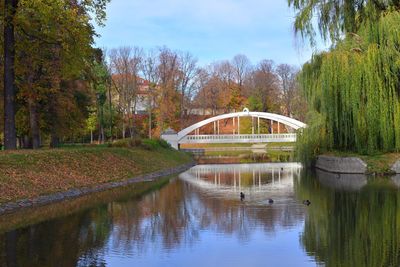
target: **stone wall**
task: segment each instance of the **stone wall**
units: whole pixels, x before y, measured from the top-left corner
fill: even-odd
[[[392,167],[391,170],[397,174],[400,174],[400,160],[399,160],[395,162]]]
[[[337,173],[349,173],[362,174],[366,173],[367,169],[367,164],[359,158],[355,157],[340,157],[321,155],[323,156],[318,156],[315,167],[327,171]]]

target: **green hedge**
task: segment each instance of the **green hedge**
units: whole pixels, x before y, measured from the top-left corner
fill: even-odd
[[[129,139],[122,139],[116,140],[109,144],[112,147],[126,147],[128,148],[139,147],[143,148],[147,150],[156,150],[161,148],[170,149],[171,147],[165,140],[157,139],[142,139],[136,138],[132,139],[128,138]]]

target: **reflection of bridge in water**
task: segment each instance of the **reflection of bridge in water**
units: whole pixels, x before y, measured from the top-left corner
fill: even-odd
[[[297,163],[264,163],[260,164],[233,164],[211,165],[199,165],[178,176],[183,180],[194,186],[200,188],[210,194],[236,199],[240,191],[246,193],[246,200],[258,200],[276,197],[288,197],[293,195],[293,179],[298,179],[300,176],[301,165]]]

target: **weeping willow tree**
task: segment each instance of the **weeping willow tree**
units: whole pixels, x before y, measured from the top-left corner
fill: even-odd
[[[356,33],[347,33],[346,37],[341,40],[336,41],[330,51],[314,55],[311,60],[303,66],[299,79],[311,111],[323,119],[316,122],[308,121],[311,125],[299,139],[304,152],[305,147],[309,146],[307,153],[315,155],[321,150],[333,150],[352,151],[365,154],[371,154],[377,152],[400,151],[400,15],[398,11],[393,10],[381,14],[378,20],[365,20]],[[312,137],[306,135],[317,135],[317,144],[309,141]],[[314,123],[319,125],[318,133],[315,130]]]
[[[342,39],[343,33],[353,33],[357,32],[365,22],[379,20],[380,16],[386,12],[400,9],[400,0],[313,0],[287,0],[289,5],[296,11],[296,16],[294,24],[295,33],[310,39],[311,44],[315,45],[315,41],[316,33],[315,26],[317,26],[319,32],[324,40],[330,40],[333,44]]]

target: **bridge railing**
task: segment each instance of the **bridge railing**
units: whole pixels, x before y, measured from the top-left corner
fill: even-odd
[[[180,143],[185,143],[218,142],[259,142],[295,142],[297,137],[296,133],[287,133],[283,134],[246,134],[214,135],[189,135],[180,140]]]

